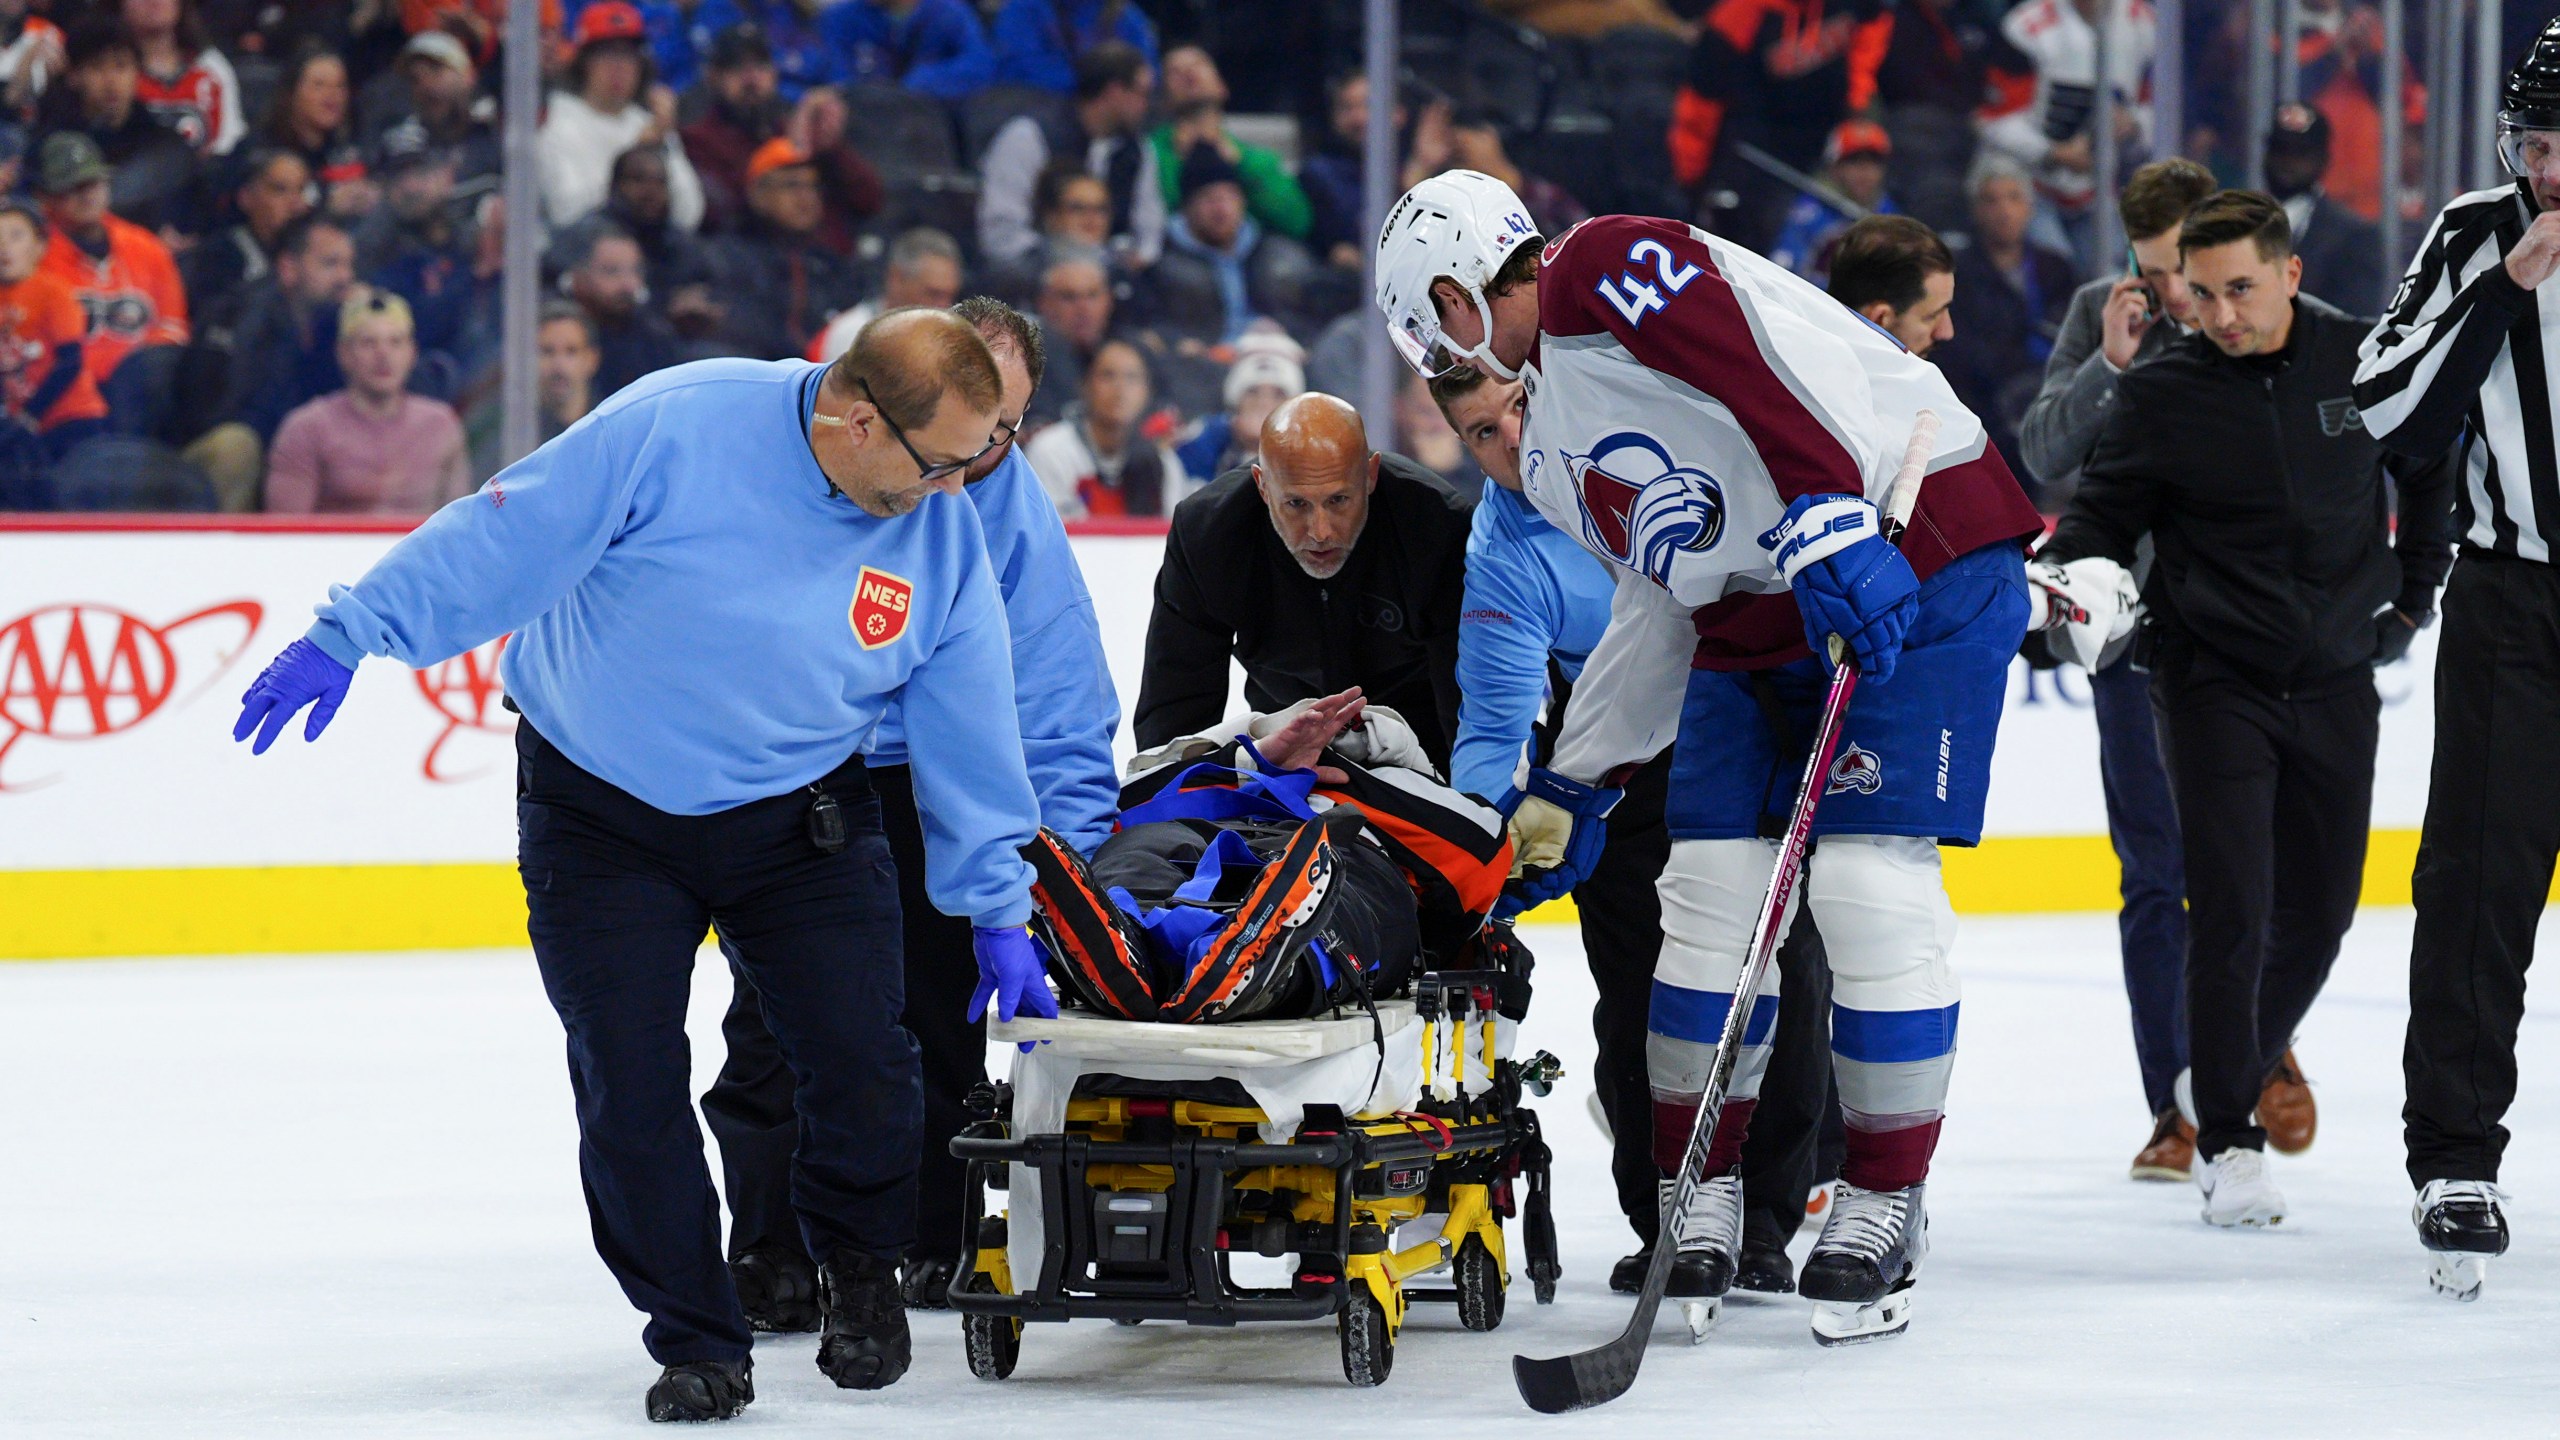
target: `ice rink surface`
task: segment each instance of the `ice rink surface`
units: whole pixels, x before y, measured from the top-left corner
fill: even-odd
[[[1587,1117],[1589,983],[1570,929],[1527,931],[1543,963],[1525,1043],[1557,1051],[1573,1073],[1542,1108],[1555,1149],[1566,1274],[1557,1305],[1534,1307],[1522,1280],[1498,1333],[1465,1333],[1449,1307],[1417,1307],[1383,1389],[1345,1386],[1330,1324],[1226,1330],[1034,1325],[1014,1379],[989,1385],[967,1375],[954,1317],[918,1314],[915,1369],[887,1393],[837,1392],[813,1369],[814,1337],[772,1337],[757,1348],[758,1400],[730,1431],[776,1436],[1255,1435],[1579,1434],[1922,1437],[2560,1435],[2560,1014],[2528,1014],[2507,1184],[2518,1242],[2467,1308],[2431,1295],[2410,1226],[2397,1137],[2408,913],[2367,911],[2298,1049],[2322,1106],[2316,1148],[2272,1165],[2294,1214],[2276,1233],[2222,1233],[2200,1224],[2192,1187],[2130,1183],[2124,1167],[2146,1134],[2109,917],[1967,920],[1957,955],[1966,980],[1961,1057],[1929,1197],[1935,1245],[1908,1336],[1830,1352],[1811,1343],[1801,1301],[1737,1302],[1708,1343],[1692,1349],[1669,1313],[1636,1390],[1605,1410],[1548,1421],[1519,1406],[1507,1370],[1513,1349],[1556,1354],[1614,1334],[1627,1312],[1604,1278],[1631,1240],[1609,1197],[1603,1140]],[[581,1207],[560,1035],[525,953],[458,954],[0,965],[0,1364],[8,1436],[299,1437],[638,1435],[649,1364],[632,1313],[592,1252]],[[699,970],[692,1020],[699,1086],[716,1066],[725,977],[714,955]]]

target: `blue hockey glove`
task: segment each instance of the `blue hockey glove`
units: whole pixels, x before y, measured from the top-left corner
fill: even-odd
[[[235,742],[249,737],[254,729],[253,754],[265,754],[294,714],[308,703],[312,708],[305,727],[305,742],[315,741],[337,713],[346,696],[354,672],[304,637],[291,643],[258,675],[241,699],[243,708],[234,728]]]
[[[985,1017],[992,999],[997,1020],[1011,1022],[1019,1013],[1042,1018],[1057,1018],[1057,1003],[1047,984],[1045,957],[1039,945],[1021,926],[1001,928],[973,927],[973,948],[980,976],[966,1016],[973,1023]],[[1026,1042],[1019,1047],[1026,1052],[1032,1047]]]
[[[1582,784],[1549,770],[1531,770],[1525,790],[1509,818],[1509,828],[1520,873],[1493,914],[1496,919],[1508,919],[1530,906],[1561,896],[1587,880],[1607,842],[1605,818],[1624,793],[1621,789]]]
[[[1903,638],[1917,614],[1919,582],[1904,555],[1881,536],[1877,508],[1863,498],[1838,494],[1802,495],[1790,505],[1781,523],[1760,537],[1760,543],[1789,584],[1798,603],[1813,653],[1830,666],[1828,638],[1836,634],[1849,645],[1864,678],[1878,684],[1891,679]]]

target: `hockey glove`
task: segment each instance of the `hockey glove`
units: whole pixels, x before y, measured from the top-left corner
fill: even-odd
[[[2131,632],[2141,613],[2141,599],[2129,573],[2114,561],[2095,555],[2061,563],[2033,559],[2027,566],[2030,605],[2029,632],[2060,632],[2060,651],[2084,668],[2093,671],[2100,668],[2106,647]]]
[[[1588,878],[1606,844],[1605,817],[1623,795],[1622,789],[1585,785],[1548,770],[1532,769],[1521,799],[1508,820],[1514,851],[1514,881],[1493,913],[1496,919],[1508,919],[1537,904],[1564,895]]]
[[[1877,507],[1859,496],[1816,494],[1796,498],[1779,525],[1762,535],[1759,541],[1790,586],[1801,610],[1811,650],[1829,667],[1829,638],[1836,635],[1848,645],[1864,678],[1880,685],[1891,678],[1904,637],[1918,610],[1918,581],[1905,557],[1881,535]]]
[[[2424,620],[2412,618],[2397,607],[2383,609],[2375,618],[2376,650],[2373,664],[2379,666],[2393,664],[2405,658]]]
[[[294,714],[307,704],[312,707],[304,729],[306,742],[315,741],[337,713],[346,696],[354,672],[304,637],[289,644],[258,676],[242,697],[242,711],[234,727],[234,741],[247,739],[254,730],[253,754],[265,754]]]
[[[980,977],[965,1018],[974,1023],[984,1018],[992,1000],[997,1021],[1011,1022],[1019,1013],[1042,1018],[1057,1018],[1059,1011],[1047,982],[1045,957],[1039,943],[1020,926],[996,928],[973,927],[973,948]],[[1033,1046],[1025,1041],[1018,1046],[1027,1053]]]

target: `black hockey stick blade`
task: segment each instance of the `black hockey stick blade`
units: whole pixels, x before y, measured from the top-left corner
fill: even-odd
[[[1647,1336],[1622,1336],[1593,1350],[1544,1359],[1515,1354],[1513,1361],[1514,1381],[1524,1401],[1534,1410],[1546,1414],[1560,1414],[1608,1403],[1625,1393],[1634,1383]]]

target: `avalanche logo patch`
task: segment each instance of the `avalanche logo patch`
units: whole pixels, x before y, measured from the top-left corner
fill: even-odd
[[[1679,555],[1704,553],[1716,545],[1724,530],[1725,502],[1719,482],[1699,468],[1678,465],[1662,443],[1643,431],[1618,431],[1602,437],[1587,454],[1563,454],[1589,538],[1612,557],[1667,587],[1670,568]]]
[[[849,610],[849,623],[859,643],[868,651],[892,643],[904,633],[911,610],[914,584],[903,578],[865,566],[859,572],[856,592]]]
[[[1870,796],[1878,793],[1882,786],[1882,770],[1880,758],[1850,742],[1836,758],[1831,769],[1825,795],[1838,794],[1851,791]]]

